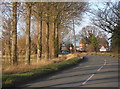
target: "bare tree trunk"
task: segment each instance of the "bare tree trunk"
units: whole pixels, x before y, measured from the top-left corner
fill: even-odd
[[[13,65],[17,65],[18,64],[17,55],[17,2],[13,2],[13,16],[12,29],[12,52],[11,50],[12,54]]]
[[[7,46],[8,44],[8,50],[9,60],[11,64],[11,47],[10,36],[9,38]]]
[[[73,35],[74,39],[74,53],[76,53],[76,39],[75,30],[74,19],[73,20],[73,33],[74,37]]]
[[[46,29],[46,53],[45,58],[48,59],[49,59],[50,55],[49,57],[50,50],[49,52],[49,37],[50,25],[50,15],[48,14],[50,14],[49,10],[50,6],[49,8],[49,3],[47,3],[47,8],[46,21],[46,26],[47,24]]]
[[[31,11],[31,5],[28,3],[26,3],[26,12],[27,10],[26,17],[26,61],[27,59],[29,66],[30,64],[30,42],[31,44],[30,39],[30,25]]]
[[[46,31],[47,27],[46,26],[46,22],[44,21],[42,21],[43,26],[42,29],[42,58],[46,58],[46,45],[47,47],[46,42]]]
[[[9,33],[8,44],[9,56],[10,64],[12,62],[11,59],[11,38],[10,40],[11,36],[11,33],[10,35],[11,29],[11,24],[10,26],[9,31],[8,35]]]
[[[59,51],[59,24],[56,25],[56,29],[55,40],[55,47],[56,45],[55,50],[55,57],[58,57]]]
[[[50,31],[49,26],[49,22],[47,22],[47,26],[46,33],[46,43],[47,41],[46,48],[46,52],[47,50],[46,55],[46,59],[49,59],[49,29]],[[49,17],[48,18],[49,20]]]
[[[38,22],[38,38],[37,51],[37,58],[38,60],[41,59],[42,55],[42,15],[40,18],[40,22]]]
[[[52,45],[51,50],[52,48],[51,57],[54,58],[55,58],[55,47],[56,49],[55,44],[55,35],[56,29],[56,25],[57,24],[53,23],[53,27],[52,36]]]

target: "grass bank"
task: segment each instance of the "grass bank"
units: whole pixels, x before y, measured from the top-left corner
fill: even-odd
[[[96,52],[93,52],[89,53],[81,53],[86,55],[90,54],[88,55],[99,55],[108,56],[120,58],[120,54],[108,53],[104,53]]]
[[[40,68],[34,69],[27,71],[19,73],[13,74],[4,74],[2,77],[2,86],[5,87],[15,87],[21,84],[23,84],[27,82],[41,77],[41,78],[51,73],[55,73],[56,72],[70,67],[71,66],[72,66],[80,62],[83,58],[84,57],[74,57],[76,58],[72,58],[68,60],[67,60],[57,63],[49,64]]]
[[[46,65],[56,63],[70,59],[74,57],[77,57],[77,55],[73,54],[68,54],[64,55],[59,55],[58,58],[52,58],[48,60],[49,59],[44,59],[36,60],[36,58],[33,60],[31,60],[31,65],[27,65],[27,61],[24,60],[23,62],[23,59],[19,59],[18,57],[18,65],[16,66],[12,65],[12,61],[10,62],[11,61],[7,61],[10,59],[7,59],[8,58],[6,55],[6,58],[6,60],[2,59],[2,74],[13,74],[22,72],[27,71],[33,69],[39,68]],[[32,57],[34,56],[36,55],[32,55]]]

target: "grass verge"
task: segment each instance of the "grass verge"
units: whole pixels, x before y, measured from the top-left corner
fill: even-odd
[[[108,53],[103,53],[97,52],[94,52],[90,53],[82,53],[88,55],[88,54],[91,55],[99,55],[108,56],[120,58],[120,54]]]
[[[59,63],[49,64],[40,68],[34,69],[27,71],[19,73],[13,74],[4,74],[2,77],[2,86],[5,87],[16,87],[21,84],[23,84],[31,80],[36,79],[41,77],[41,78],[51,73],[53,73],[64,69],[69,68],[69,67],[74,65],[80,62],[83,57],[79,58],[81,57],[74,57],[76,58],[71,58],[71,59],[60,62]]]

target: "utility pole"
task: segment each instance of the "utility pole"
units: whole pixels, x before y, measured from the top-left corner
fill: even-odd
[[[76,53],[76,40],[75,29],[74,18],[73,20],[73,32],[74,44],[74,53]]]

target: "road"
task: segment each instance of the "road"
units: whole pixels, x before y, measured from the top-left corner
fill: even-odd
[[[24,87],[118,87],[118,59],[116,58],[106,56],[92,55],[81,55],[85,57],[85,58],[81,63],[76,66],[66,70],[60,72],[52,75],[48,77],[43,79],[39,79],[31,82],[27,84],[20,86],[23,87],[26,89],[28,89]]]

